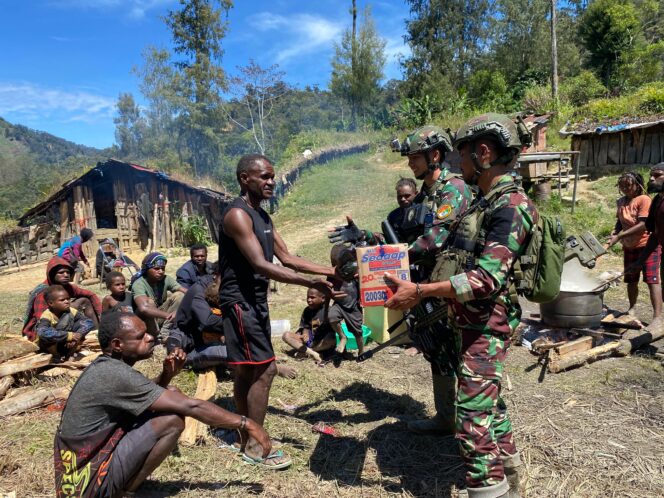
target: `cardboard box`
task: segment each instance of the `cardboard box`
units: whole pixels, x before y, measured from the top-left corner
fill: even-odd
[[[356,249],[358,263],[360,284],[360,299],[362,306],[368,307],[373,306],[382,306],[394,293],[394,289],[388,285],[384,277],[385,273],[392,274],[395,278],[410,281],[409,262],[407,248],[407,244],[387,244],[382,246],[360,247]]]

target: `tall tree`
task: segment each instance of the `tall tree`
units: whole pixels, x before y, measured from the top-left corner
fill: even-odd
[[[359,33],[356,29],[356,22],[355,1],[351,13],[353,17],[353,27],[342,34],[341,42],[335,45],[335,54],[332,60],[332,73],[330,85],[330,89],[334,94],[347,103],[351,110],[351,129],[355,129],[357,125],[357,116],[362,115],[365,119],[366,113],[378,94],[386,60],[384,51],[386,42],[378,35],[369,7],[365,9]]]
[[[180,58],[174,62],[176,73],[172,86],[175,95],[174,99],[179,116],[181,146],[186,146],[195,174],[209,172],[215,168],[219,159],[220,151],[217,135],[221,126],[221,92],[227,88],[226,76],[221,65],[223,53],[221,42],[227,31],[227,21],[222,21],[222,15],[226,15],[233,5],[232,0],[180,0],[180,9],[169,12],[164,19],[172,34],[175,52]]]
[[[247,66],[238,68],[240,73],[231,79],[231,89],[236,101],[242,105],[234,107],[235,112],[228,112],[228,116],[237,126],[250,133],[260,153],[264,154],[269,144],[271,137],[270,125],[269,121],[277,101],[289,91],[288,87],[283,81],[283,72],[278,70],[278,65],[273,65],[267,68],[263,68],[251,59]]]
[[[145,129],[145,124],[140,112],[140,110],[131,93],[121,93],[117,103],[117,116],[113,119],[116,126],[115,137],[119,147],[121,156],[125,158],[131,157],[136,159],[140,153],[139,148],[143,140],[143,136]]]
[[[588,8],[583,17],[580,27],[580,34],[586,49],[590,52],[589,61],[590,65],[596,69],[603,79],[606,87],[614,87],[621,84],[613,79],[617,69],[630,51],[636,47],[641,26],[638,17],[634,4],[621,0],[596,0]]]
[[[489,33],[486,13],[490,4],[489,0],[405,0],[410,9],[410,18],[407,22],[405,40],[411,48],[411,55],[402,62],[407,80],[405,90],[408,97],[420,98],[425,95],[442,100],[456,97],[456,92],[460,89],[486,49]]]

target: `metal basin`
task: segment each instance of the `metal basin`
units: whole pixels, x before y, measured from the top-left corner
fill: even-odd
[[[577,292],[565,291],[561,291],[556,299],[548,303],[544,303],[540,304],[540,311],[542,321],[549,326],[558,328],[597,327],[601,325],[604,289],[600,291]]]

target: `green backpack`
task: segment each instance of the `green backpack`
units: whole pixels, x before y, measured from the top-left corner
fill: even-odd
[[[564,227],[558,217],[539,214],[537,225],[532,226],[530,239],[522,255],[518,257],[514,264],[512,283],[516,293],[535,303],[545,303],[554,300],[560,292],[561,279],[564,262],[565,244],[566,239]],[[520,191],[515,184],[509,184],[495,192],[491,204],[499,195]],[[482,224],[491,217],[493,209],[489,207],[486,214],[482,213]],[[484,235],[479,236],[483,239]]]
[[[513,281],[518,294],[523,296],[530,301],[538,303],[545,303],[554,300],[559,294],[564,261],[565,243],[566,238],[564,228],[558,217],[540,214],[537,224],[532,228],[530,240],[524,252],[518,259],[514,267],[514,277]]]

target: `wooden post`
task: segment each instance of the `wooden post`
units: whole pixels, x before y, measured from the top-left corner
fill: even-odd
[[[576,200],[577,190],[577,186],[579,177],[580,157],[574,157],[573,160],[575,160],[575,173],[573,191],[571,211],[572,214],[574,214]]]
[[[0,399],[4,398],[5,395],[13,383],[13,377],[9,376],[0,379]]]
[[[217,384],[217,379],[215,369],[208,369],[199,375],[196,393],[194,398],[209,401],[215,395]],[[203,424],[197,420],[190,417],[185,418],[185,428],[180,437],[179,441],[184,444],[189,445],[195,445],[199,437],[202,436]]]

